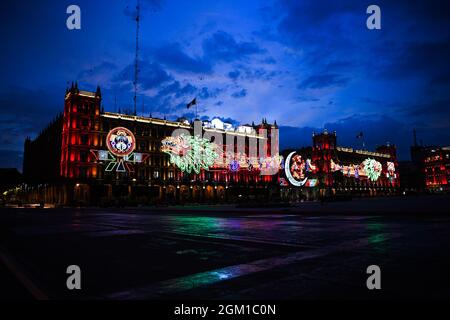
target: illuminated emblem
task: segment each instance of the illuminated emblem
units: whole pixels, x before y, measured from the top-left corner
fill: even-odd
[[[178,167],[182,172],[190,173],[193,171],[198,174],[203,169],[208,170],[219,156],[216,151],[216,144],[212,143],[207,139],[196,136],[191,136],[182,134],[175,137],[167,137],[162,140],[161,151],[170,155],[170,162]]]
[[[122,127],[117,127],[111,130],[110,130],[106,138],[106,143],[108,150],[91,150],[92,153],[97,161],[106,162],[107,164],[105,168],[106,173],[114,171],[119,172],[134,172],[133,166],[129,165],[132,164],[142,163],[148,158],[148,154],[139,153],[133,152],[135,149],[136,140],[133,134],[129,129]]]
[[[239,171],[240,165],[238,161],[236,160],[232,160],[229,165],[229,169],[231,172],[235,172]]]
[[[133,134],[129,129],[122,127],[116,127],[109,132],[106,139],[107,146],[110,152],[114,155],[120,157],[128,156],[134,151],[135,147],[135,138]]]
[[[382,171],[382,164],[374,159],[368,158],[363,162],[364,167],[364,171],[365,171],[368,178],[372,181],[377,181]]]
[[[285,168],[284,166],[286,176],[289,182],[293,185],[299,187],[304,185],[308,179],[305,175],[305,162],[300,155],[299,155],[294,151],[289,154],[286,159],[285,164]]]

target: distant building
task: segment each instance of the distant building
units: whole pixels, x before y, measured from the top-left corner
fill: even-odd
[[[21,173],[15,168],[0,168],[0,192],[3,192],[13,187],[15,187],[23,181],[23,177]]]
[[[410,150],[411,152],[412,165],[410,171],[417,173],[417,179],[412,180],[416,184],[420,184],[414,186],[420,191],[424,189],[429,192],[450,192],[450,147],[430,146],[425,146],[417,143],[416,133],[414,129],[413,133],[414,135],[414,143]]]
[[[345,196],[372,196],[393,195],[398,193],[400,184],[396,151],[396,147],[392,145],[386,145],[378,147],[375,152],[338,146],[336,132],[330,133],[325,130],[323,133],[317,134],[313,133],[313,145],[309,148],[305,148],[295,151],[287,151],[282,153],[285,158],[284,168],[285,167],[282,183],[282,190],[283,198],[292,200],[305,199],[317,199],[322,197]]]
[[[411,148],[412,152],[413,163],[418,170],[422,186],[429,192],[450,192],[450,147],[428,146],[415,146]]]

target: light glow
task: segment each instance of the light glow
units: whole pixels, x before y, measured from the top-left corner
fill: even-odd
[[[308,178],[305,177],[304,172],[305,167],[302,163],[301,156],[294,151],[287,156],[285,163],[285,173],[288,180],[292,185],[299,187],[303,186],[306,182]],[[291,158],[293,162],[291,166]]]
[[[182,134],[180,136],[174,137],[167,137],[162,142],[161,151],[170,155],[170,162],[178,167],[182,171],[188,173],[194,172],[198,175],[202,169],[208,170],[214,163],[218,156],[216,149],[217,148],[216,144],[212,143],[207,139],[197,136],[190,136]]]

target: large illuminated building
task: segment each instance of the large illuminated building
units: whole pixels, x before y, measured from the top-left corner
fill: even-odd
[[[450,147],[430,146],[421,146],[416,143],[411,148],[411,152],[412,162],[417,169],[421,184],[424,189],[429,192],[450,192]]]
[[[261,175],[262,171],[275,167],[277,172],[282,162],[276,151],[272,156],[271,143],[277,127],[263,119],[262,123],[235,127],[216,118],[207,122],[196,121],[190,122],[185,119],[170,120],[107,112],[102,109],[100,87],[94,92],[79,90],[76,84],[66,91],[63,115],[58,116],[34,141],[27,139],[25,143],[23,171],[27,183],[25,192],[29,201],[62,204],[143,204],[163,202],[217,202],[248,198],[253,199],[263,198],[268,199],[277,192],[279,181],[278,175]],[[184,130],[185,134],[172,138],[173,130]],[[248,151],[254,145],[261,146],[255,149],[256,155]],[[218,140],[223,136],[223,144]]]
[[[313,146],[297,150],[292,150],[282,153],[285,158],[284,169],[284,175],[281,179],[281,191],[283,199],[292,200],[305,200],[318,199],[322,197],[347,196],[380,196],[397,194],[399,185],[398,165],[395,146],[387,145],[378,147],[375,152],[337,146],[336,132],[330,133],[325,130],[323,133],[317,134],[313,133]]]

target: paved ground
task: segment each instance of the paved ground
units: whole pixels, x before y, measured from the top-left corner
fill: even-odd
[[[4,209],[0,211],[0,298],[147,299],[365,299],[450,298],[450,215],[444,215],[450,206],[449,197],[423,197],[407,199],[360,200],[346,203],[304,204],[296,208],[272,208],[240,209],[229,206],[115,209],[86,208],[82,209]],[[374,292],[366,289],[366,267],[373,264],[380,265],[382,273],[382,290]],[[66,289],[66,267],[73,264],[80,266],[82,273],[82,290],[73,292]]]

